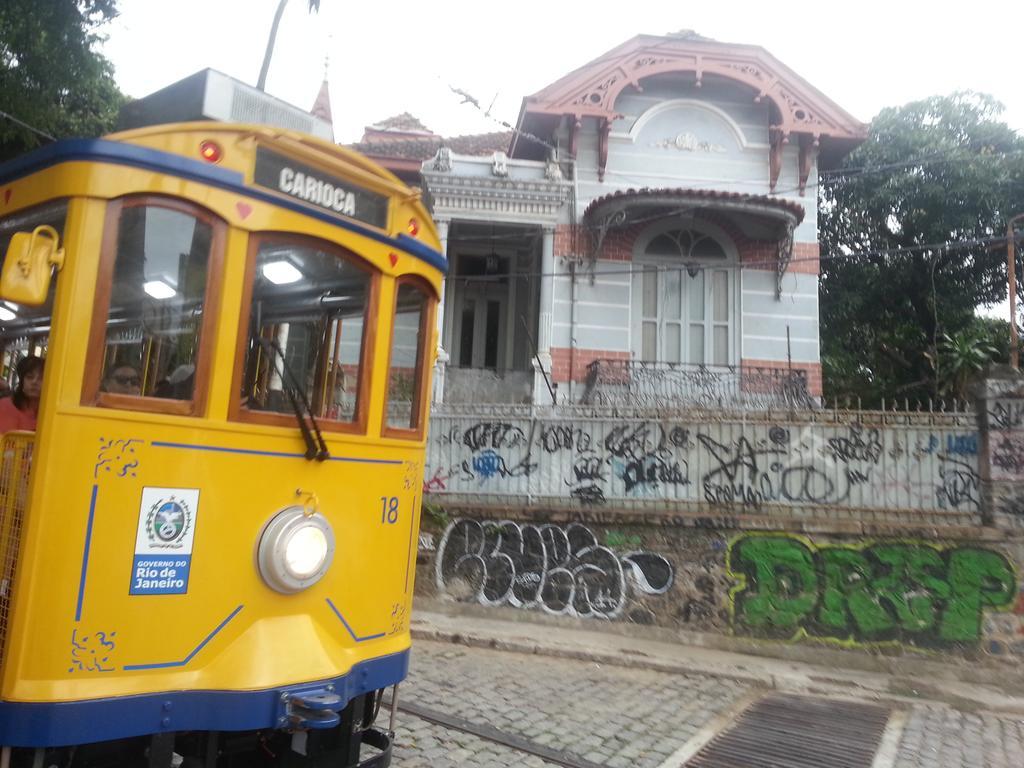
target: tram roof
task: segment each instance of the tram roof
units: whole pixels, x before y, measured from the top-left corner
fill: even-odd
[[[328,215],[311,206],[265,193],[255,186],[246,183],[242,173],[180,154],[135,143],[139,140],[165,135],[191,133],[213,136],[226,134],[249,135],[269,142],[284,139],[318,159],[331,161],[336,170],[345,166],[375,177],[378,184],[394,195],[423,209],[424,220],[432,222],[420,199],[419,192],[412,189],[389,171],[354,151],[306,134],[266,126],[234,124],[205,121],[148,127],[117,133],[98,139],[62,139],[0,164],[0,184],[5,184],[28,175],[62,163],[78,161],[106,163],[142,168],[241,192],[316,218],[321,218],[376,240],[396,246],[443,272],[448,270],[448,262],[444,255],[422,242],[404,233],[393,236],[355,221]]]

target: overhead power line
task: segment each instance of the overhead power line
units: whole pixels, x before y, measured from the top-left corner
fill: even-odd
[[[891,249],[878,249],[815,257],[793,258],[787,264],[812,263],[863,260],[882,257],[898,257],[930,252],[942,253],[976,247],[992,248],[1008,242],[1005,235],[966,240],[931,243]],[[605,269],[594,273],[598,277],[635,274],[655,266],[660,273],[714,269],[718,270],[737,271],[746,269],[773,268],[778,264],[776,258],[757,261],[735,262],[725,264],[708,261],[691,261],[684,264],[663,266],[631,263],[628,267]],[[568,277],[568,272],[518,271],[492,275],[465,276],[449,273],[448,279],[469,282],[491,282],[516,278]]]
[[[55,137],[6,112],[0,109],[0,117],[5,118],[26,129],[50,141],[56,141]]]

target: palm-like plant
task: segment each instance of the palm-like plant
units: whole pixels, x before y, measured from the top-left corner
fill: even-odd
[[[265,90],[265,85],[268,72],[276,41],[277,34],[280,22],[288,0],[279,0],[278,5],[273,20],[257,84],[257,88],[262,91]],[[308,11],[311,13],[318,12],[320,7],[320,0],[308,0]]]
[[[971,379],[1000,354],[997,348],[981,329],[970,326],[952,335],[944,334],[939,346],[939,353],[941,385],[942,390],[957,399],[968,399],[968,386]]]

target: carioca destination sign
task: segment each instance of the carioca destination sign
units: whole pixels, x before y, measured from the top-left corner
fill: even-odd
[[[387,223],[387,197],[353,185],[349,182],[262,147],[257,147],[254,182],[261,186],[287,195],[312,206],[384,229]]]

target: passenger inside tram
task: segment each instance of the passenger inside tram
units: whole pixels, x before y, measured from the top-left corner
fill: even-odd
[[[108,372],[103,381],[103,391],[111,393],[133,396],[139,396],[141,392],[141,376],[134,366],[128,365],[119,365]]]
[[[54,274],[46,301],[38,307],[20,304],[7,300],[0,302],[0,402],[0,434],[13,430],[35,430],[43,368],[43,359],[47,353],[56,287],[60,277]],[[50,226],[62,237],[68,202],[61,200],[15,213],[0,219],[0,257],[5,258],[11,238],[17,232],[32,232],[37,226]]]
[[[11,397],[0,400],[0,435],[15,430],[35,431],[43,376],[44,359],[33,355],[22,358],[17,364],[17,385]]]

